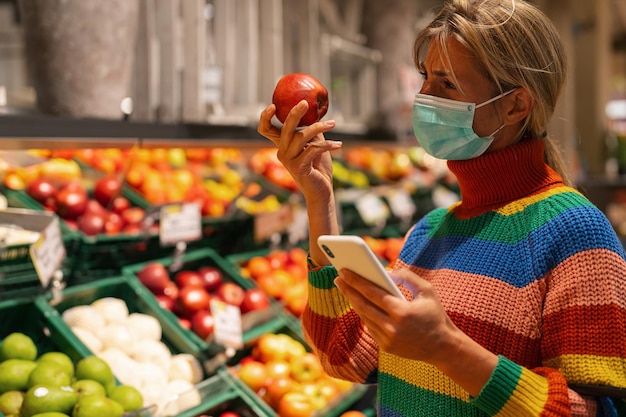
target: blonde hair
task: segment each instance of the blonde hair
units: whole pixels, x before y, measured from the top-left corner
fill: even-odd
[[[430,42],[438,42],[447,57],[447,40],[452,36],[468,49],[482,66],[485,75],[494,82],[496,89],[501,93],[517,87],[523,87],[530,93],[534,101],[533,108],[527,117],[520,133],[522,137],[545,138],[545,161],[561,175],[566,183],[570,183],[560,151],[554,142],[547,134],[547,128],[566,80],[566,56],[557,31],[547,16],[534,6],[523,0],[451,0],[446,3],[431,23],[418,34],[414,46],[414,58],[416,66],[422,70],[422,58]]]

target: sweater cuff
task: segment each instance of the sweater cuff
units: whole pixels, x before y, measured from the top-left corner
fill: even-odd
[[[489,415],[496,415],[511,398],[519,382],[522,372],[522,368],[506,358],[500,355],[497,365],[490,378],[477,397],[470,398],[470,403],[484,411]]]

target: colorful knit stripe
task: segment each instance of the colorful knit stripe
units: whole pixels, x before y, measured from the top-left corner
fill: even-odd
[[[593,275],[584,280],[579,280],[579,285],[566,287],[568,293],[563,293],[557,298],[547,300],[543,311],[545,315],[556,313],[566,308],[574,306],[594,306],[611,302],[621,309],[626,311],[626,294],[615,289],[616,283],[616,277],[620,277],[622,273],[618,266],[624,262],[618,253],[604,249],[595,249],[576,254],[560,264],[553,270],[552,275],[568,277],[568,271],[583,271],[586,267],[588,271],[593,271]],[[607,291],[613,292],[616,297],[611,300],[607,300]],[[597,291],[601,287],[606,291]]]
[[[393,376],[395,382],[409,384],[415,387],[431,391],[435,394],[440,394],[460,400],[467,403],[469,399],[469,394],[463,390],[444,374],[434,366],[424,362],[404,359],[392,354],[381,351],[379,359],[379,367],[384,370],[385,375]]]
[[[594,355],[606,357],[611,356],[625,357],[626,347],[623,343],[610,343],[614,336],[622,334],[623,330],[619,328],[626,320],[626,311],[618,306],[610,304],[591,306],[575,306],[553,313],[544,317],[544,334],[557,334],[560,329],[572,329],[566,339],[550,339],[543,344],[545,359],[573,353]],[[613,317],[612,325],[607,324],[605,317]],[[606,341],[606,343],[600,343],[596,341]]]
[[[571,207],[583,205],[591,205],[591,202],[586,199],[581,193],[574,189],[564,186],[557,186],[546,191],[534,194],[528,197],[519,199],[496,210],[497,213],[508,216],[524,211],[528,207],[545,199],[560,194],[559,199],[563,199],[571,204]]]
[[[407,416],[418,417],[449,416],[461,415],[468,416],[484,416],[477,410],[472,408],[468,402],[457,398],[453,398],[443,393],[439,393],[417,387],[400,379],[396,378],[392,374],[382,373],[379,377],[379,384],[386,387],[381,399],[381,415],[399,417]]]
[[[626,368],[626,359],[617,357],[608,357],[589,355],[575,355],[563,355],[559,357],[545,361],[545,366],[557,369],[563,374],[566,379],[572,383],[595,384],[626,388],[626,382],[623,378],[623,374],[622,370]]]
[[[516,417],[522,415],[540,415],[548,400],[548,385],[546,380],[542,377],[535,374],[526,368],[522,368],[518,384],[516,384],[514,391],[505,405],[495,417]],[[532,381],[531,386],[542,385],[545,390],[533,390],[533,395],[529,395],[528,390],[528,381]],[[537,392],[544,394],[537,395]]]
[[[599,233],[607,220],[597,209],[582,207],[572,209],[557,217],[550,223],[533,231],[529,239],[511,244],[459,235],[449,235],[428,240],[421,240],[420,244],[405,246],[400,255],[401,260],[406,263],[433,270],[447,268],[464,272],[495,277],[517,287],[522,287],[545,275],[557,265],[568,257],[585,250],[604,248],[623,255],[623,248],[618,240],[607,232]],[[531,253],[529,245],[552,245],[548,253],[557,254],[556,258],[534,259],[522,255]],[[600,224],[598,232],[588,230],[582,222],[573,223],[568,220],[579,216],[585,216],[590,219],[591,224]],[[561,230],[565,233],[582,236],[588,236],[588,239],[579,239],[573,242],[563,237],[554,237],[554,230]],[[486,224],[486,235],[511,231],[510,228],[494,228]],[[486,262],[486,259],[518,259],[518,265],[507,265],[498,261]],[[519,274],[520,268],[529,272],[523,275]],[[420,256],[427,248],[429,256]],[[475,253],[476,247],[480,248],[480,253]]]
[[[529,217],[540,223],[531,225],[532,229],[537,229],[549,223],[569,210],[581,210],[585,212],[576,215],[600,217],[597,209],[581,196],[574,193],[568,193],[559,195],[558,208],[552,211],[546,211],[543,205],[534,205],[526,207],[526,211],[519,211],[517,207],[507,210],[511,205],[497,211],[488,212],[470,220],[462,220],[449,213],[446,221],[448,226],[444,229],[440,228],[431,231],[430,238],[437,238],[445,237],[449,235],[467,236],[482,240],[497,241],[503,243],[515,243],[527,237],[528,229],[524,227],[511,228],[511,224],[526,224]],[[502,230],[505,226],[507,229],[505,234],[494,235],[493,230]]]

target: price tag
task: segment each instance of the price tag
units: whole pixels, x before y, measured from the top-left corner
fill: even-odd
[[[54,217],[50,224],[46,227],[37,241],[30,246],[30,256],[42,286],[47,287],[55,273],[59,268],[66,255],[66,250],[61,238],[61,233],[58,218]]]
[[[171,204],[161,207],[160,212],[160,241],[163,246],[200,239],[202,235],[201,218],[201,213],[199,203],[182,203],[180,204]]]
[[[254,219],[254,237],[257,242],[261,242],[271,238],[276,233],[281,233],[287,230],[294,220],[293,207],[291,203],[285,203],[278,208],[277,210],[256,215]]]
[[[416,211],[416,206],[409,194],[409,193],[402,189],[392,189],[386,196],[392,213],[398,218],[403,219],[412,218]]]
[[[211,300],[210,305],[211,313],[215,319],[214,332],[215,342],[224,346],[240,350],[243,346],[243,337],[241,313],[239,307],[227,304],[219,300]]]
[[[367,193],[359,198],[355,203],[356,208],[364,222],[368,225],[376,225],[387,220],[389,216],[389,208],[380,197],[377,196],[372,193]]]

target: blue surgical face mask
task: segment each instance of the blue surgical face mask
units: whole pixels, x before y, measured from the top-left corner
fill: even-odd
[[[427,153],[439,159],[454,160],[466,160],[482,155],[494,140],[494,135],[503,128],[504,124],[497,129],[491,134],[485,137],[480,137],[474,132],[472,127],[474,118],[475,109],[495,101],[515,90],[511,90],[479,104],[458,101],[424,94],[416,94],[412,112],[412,121],[415,135],[419,143]]]

